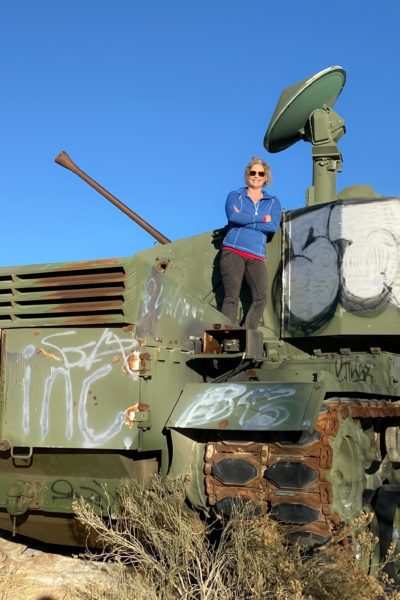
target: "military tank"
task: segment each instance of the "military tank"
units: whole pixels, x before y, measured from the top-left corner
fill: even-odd
[[[400,357],[398,350],[400,295],[400,198],[379,196],[370,186],[354,186],[336,193],[336,173],[343,165],[337,142],[345,131],[344,121],[332,108],[346,81],[342,67],[331,67],[282,91],[264,140],[267,151],[280,152],[301,139],[312,144],[313,179],[304,208],[284,212],[281,228],[269,243],[268,266],[270,277],[269,299],[259,331],[247,330],[230,321],[219,311],[223,294],[218,262],[223,229],[172,242],[83,172],[63,151],[55,161],[77,174],[151,233],[160,244],[126,258],[0,268],[1,387],[0,480],[0,526],[51,542],[61,539],[61,529],[74,541],[72,500],[78,495],[87,498],[101,511],[116,503],[120,480],[133,477],[145,485],[155,473],[180,475],[186,482],[188,500],[196,510],[226,518],[242,503],[250,501],[254,515],[268,514],[291,527],[291,535],[312,546],[328,543],[342,523],[349,523],[365,507],[373,513],[382,556],[398,533],[400,494]],[[244,315],[248,299],[244,288],[241,309]]]

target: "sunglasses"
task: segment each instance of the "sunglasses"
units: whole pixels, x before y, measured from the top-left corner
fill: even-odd
[[[260,171],[250,170],[249,174],[251,175],[249,176],[254,176],[259,175],[257,176],[264,177],[265,175],[265,171]]]

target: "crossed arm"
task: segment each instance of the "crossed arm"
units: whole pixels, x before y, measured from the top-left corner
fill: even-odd
[[[227,217],[230,224],[237,227],[246,227],[259,230],[266,234],[275,232],[279,228],[281,216],[281,207],[277,198],[272,199],[266,211],[257,214],[243,210],[245,209],[242,197],[236,192],[231,192],[227,198],[225,208]]]

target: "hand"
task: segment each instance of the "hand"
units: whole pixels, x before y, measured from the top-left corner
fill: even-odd
[[[271,220],[271,215],[264,215],[263,217],[263,221],[266,222],[270,222]]]

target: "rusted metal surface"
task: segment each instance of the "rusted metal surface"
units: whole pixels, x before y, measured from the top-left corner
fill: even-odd
[[[50,288],[74,285],[103,285],[107,283],[119,283],[125,281],[125,272],[105,272],[101,270],[97,273],[81,274],[78,270],[73,273],[58,273],[54,276],[50,271],[48,276],[44,277],[37,277],[37,273],[33,277],[29,276],[22,277],[16,274],[13,279],[13,285],[7,285],[10,290],[23,290],[31,288]],[[4,288],[0,283],[0,289]]]
[[[118,324],[124,323],[126,319],[123,314],[106,314],[102,313],[96,314],[92,314],[88,313],[83,315],[72,315],[67,317],[63,317],[63,325],[71,326],[90,325],[109,324],[113,323]]]
[[[124,323],[124,298],[126,281],[125,263],[119,259],[105,259],[101,260],[26,267],[20,267],[13,272],[5,272],[5,269],[0,269],[0,323],[5,320],[9,326],[17,326],[20,322],[27,326],[40,323],[56,324],[61,322],[70,325],[75,324]]]
[[[234,498],[244,500],[250,500],[258,506],[261,514],[271,511],[274,513],[281,506],[293,505],[315,512],[316,518],[309,523],[292,525],[297,531],[306,535],[316,535],[329,540],[334,534],[337,526],[342,520],[332,508],[334,493],[330,475],[333,463],[332,441],[338,434],[340,423],[348,419],[353,419],[356,423],[360,420],[389,419],[400,418],[400,402],[376,401],[334,400],[325,402],[326,411],[320,413],[316,426],[316,439],[311,439],[308,444],[303,444],[270,442],[270,443],[211,442],[206,445],[205,460],[205,483],[209,504],[214,507],[226,499]],[[284,486],[275,484],[266,472],[280,463],[283,467],[289,464],[303,468],[315,476],[303,486],[289,485]],[[253,469],[254,477],[249,481],[239,484],[222,481],[215,473],[215,466],[222,461],[245,461],[249,469]]]
[[[96,270],[103,268],[124,267],[120,258],[115,257],[111,258],[107,258],[81,261],[74,261],[61,263],[39,264],[19,266],[1,267],[0,270],[0,284],[4,281],[8,280],[12,281],[15,276],[35,276],[39,277],[43,274],[50,272],[65,271],[79,271]]]
[[[220,353],[221,349],[221,345],[218,342],[213,336],[206,332],[204,334],[204,353],[207,354],[215,354]]]
[[[62,313],[81,312],[96,312],[100,310],[110,310],[116,308],[122,309],[124,303],[123,300],[110,300],[108,299],[104,301],[88,302],[70,302],[63,304],[53,304],[44,306],[41,311],[36,310],[37,307],[33,308],[30,307],[29,313],[30,312],[47,312],[49,308],[51,312]],[[24,312],[19,309],[19,313]]]
[[[79,289],[63,290],[55,291],[45,295],[48,300],[68,299],[72,298],[86,298],[102,296],[114,296],[118,293],[122,294],[125,289],[123,285],[119,286],[114,286],[111,288],[99,288]],[[28,298],[34,299],[42,296],[42,292],[36,292],[28,295]],[[21,300],[26,298],[25,293]]]

